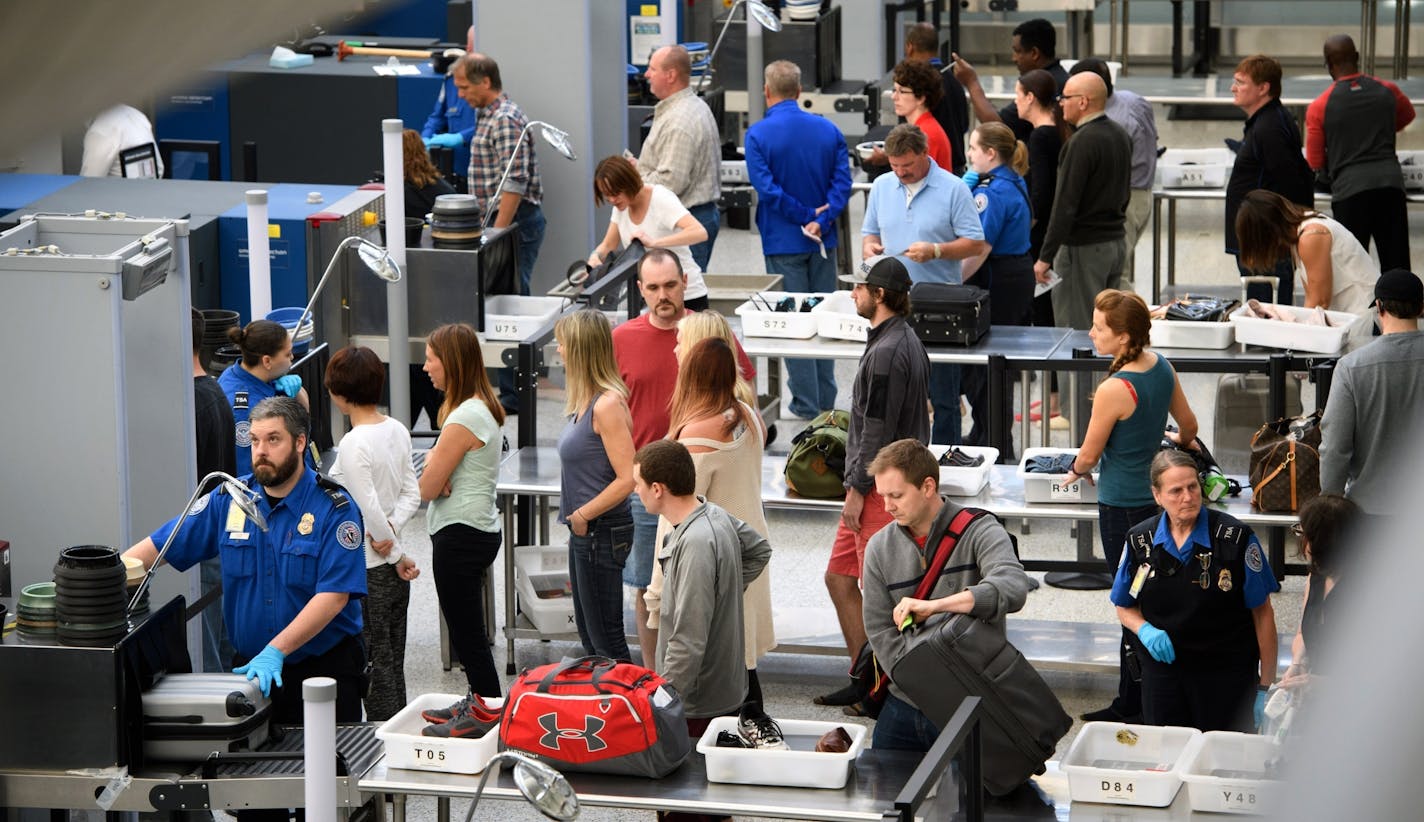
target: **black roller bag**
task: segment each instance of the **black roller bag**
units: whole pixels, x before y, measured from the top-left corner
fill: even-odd
[[[925,345],[973,345],[990,330],[990,296],[987,290],[971,285],[922,282],[912,285],[910,292],[911,312],[909,322],[917,336]]]
[[[936,726],[942,728],[967,695],[982,698],[981,730],[982,770],[985,788],[993,795],[1005,796],[1033,776],[1044,773],[1045,764],[1073,723],[1053,692],[1023,655],[994,627],[972,616],[958,614],[933,619],[917,630],[918,640],[890,671],[892,680]]]

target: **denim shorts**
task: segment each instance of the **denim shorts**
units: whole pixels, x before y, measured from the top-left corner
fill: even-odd
[[[632,548],[623,569],[622,578],[624,585],[645,590],[651,583],[653,564],[656,552],[656,538],[659,516],[647,513],[638,496],[634,493],[630,498],[634,527]]]

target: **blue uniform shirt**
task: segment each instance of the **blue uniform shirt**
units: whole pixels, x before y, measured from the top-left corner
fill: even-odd
[[[872,185],[861,231],[863,235],[878,235],[888,255],[903,255],[911,243],[919,241],[946,243],[962,238],[984,239],[984,232],[969,190],[960,178],[938,167],[931,158],[929,172],[922,182],[922,187],[907,204],[907,188],[893,173],[880,175]],[[961,283],[961,261],[942,259],[919,263],[900,256],[913,282]]]
[[[443,133],[458,133],[462,139],[461,145],[454,149],[453,172],[463,174],[470,164],[470,142],[476,127],[476,112],[459,95],[452,76],[447,74],[443,81],[433,109],[422,128],[421,135],[425,139]]]
[[[1010,256],[1028,253],[1030,246],[1031,215],[1027,187],[1021,176],[1008,166],[1002,165],[982,177],[972,192],[974,205],[979,214],[985,239],[992,247],[991,256]]]
[[[227,367],[217,380],[231,406],[235,425],[236,475],[241,476],[252,473],[251,454],[251,443],[249,415],[251,409],[263,400],[279,394],[274,384],[263,381],[243,368],[240,362]]]
[[[301,476],[289,495],[272,507],[261,493],[257,504],[270,525],[265,533],[241,513],[222,486],[197,500],[165,559],[180,572],[210,557],[220,556],[224,591],[223,617],[235,650],[246,659],[256,655],[297,616],[315,594],[329,592],[350,594],[349,602],[318,634],[286,658],[289,663],[325,653],[346,637],[362,633],[362,619],[359,598],[366,596],[364,526],[358,506],[343,492],[335,492],[346,503],[338,506],[327,490],[318,486],[315,472],[303,466]],[[152,533],[151,538],[160,549],[177,522],[176,518]],[[250,475],[241,479],[251,485]]]
[[[1279,591],[1280,587],[1257,538],[1253,533],[1249,539],[1244,559],[1245,577],[1242,586],[1242,594],[1245,606],[1252,610],[1265,602],[1269,594]],[[1159,522],[1152,539],[1154,549],[1166,549],[1184,565],[1193,562],[1193,544],[1209,550],[1212,546],[1208,526],[1207,508],[1203,507],[1187,540],[1182,546],[1177,546],[1171,535],[1168,517],[1164,514],[1159,515]],[[1130,608],[1137,604],[1130,590],[1138,566],[1132,558],[1133,552],[1125,547],[1109,597],[1114,605]]]
[[[751,126],[746,133],[746,160],[749,179],[758,194],[756,219],[765,255],[804,254],[816,252],[819,245],[802,234],[802,227],[814,220],[818,223],[826,250],[837,248],[837,220],[847,204],[851,189],[848,155],[844,138],[838,127],[824,117],[800,110],[796,100],[785,100],[767,109],[764,118]],[[824,204],[830,207],[817,216],[815,209]]]

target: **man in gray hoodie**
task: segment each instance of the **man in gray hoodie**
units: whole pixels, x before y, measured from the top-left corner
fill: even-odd
[[[633,473],[636,491],[648,512],[666,518],[673,528],[655,555],[665,575],[654,669],[673,684],[682,698],[690,733],[696,739],[714,716],[737,715],[746,697],[747,679],[743,650],[743,592],[762,572],[771,557],[771,545],[751,527],[694,493],[696,472],[691,456],[681,443],[663,439],[647,444],[635,453]],[[779,737],[757,747],[785,747]]]
[[[1015,554],[1009,535],[995,518],[986,516],[973,521],[953,548],[952,555],[926,600],[912,597],[940,545],[925,549],[930,532],[942,532],[962,507],[938,492],[939,464],[926,446],[914,439],[901,439],[884,447],[868,467],[893,523],[871,538],[865,554],[863,585],[863,617],[868,639],[884,671],[892,670],[911,645],[903,632],[907,619],[919,624],[939,613],[969,614],[1003,631],[1006,615],[1022,609],[1031,584]],[[895,749],[925,752],[932,746],[939,731],[893,681],[873,732],[873,747],[879,750]]]

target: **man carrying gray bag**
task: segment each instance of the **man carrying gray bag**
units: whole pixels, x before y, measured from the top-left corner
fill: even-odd
[[[868,469],[895,525],[877,532],[867,546],[864,570],[864,620],[871,647],[892,681],[872,736],[875,749],[928,751],[942,727],[967,695],[983,697],[982,756],[984,786],[992,795],[1005,795],[1044,770],[1044,764],[1071,726],[1071,720],[1045,682],[1005,637],[1005,617],[1023,607],[1031,584],[1017,558],[1011,537],[993,515],[976,516],[957,541],[945,536],[951,521],[963,509],[938,491],[939,466],[929,449],[914,439],[894,441],[879,452]],[[942,569],[925,599],[911,597],[927,569]],[[947,548],[947,559],[936,555]]]

